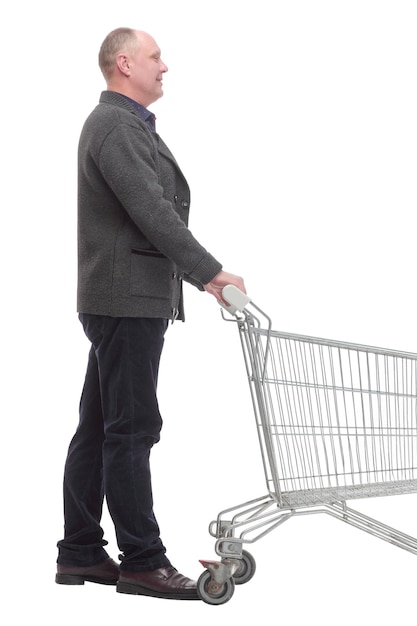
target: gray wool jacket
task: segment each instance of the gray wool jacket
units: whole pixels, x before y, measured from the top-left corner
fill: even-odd
[[[106,91],[101,94],[99,103],[86,120],[80,136],[78,158],[78,273],[77,306],[78,312],[121,317],[158,317],[170,319],[184,319],[182,295],[182,280],[186,279],[201,290],[223,267],[195,238],[187,226],[190,202],[190,192],[187,182],[170,150],[156,133],[152,133],[127,99],[115,92]]]

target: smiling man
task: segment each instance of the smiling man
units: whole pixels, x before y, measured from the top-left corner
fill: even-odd
[[[135,31],[135,35],[125,49],[115,54],[118,42],[115,35],[107,39],[100,50],[99,61],[103,73],[107,81],[108,90],[122,93],[131,98],[145,107],[149,106],[163,95],[162,84],[163,74],[169,70],[161,58],[161,52],[156,42],[149,34],[139,31]],[[119,36],[123,37],[124,29],[120,29]]]
[[[91,346],[80,406],[79,425],[69,447],[64,474],[64,537],[58,544],[56,583],[79,585],[87,581],[117,586],[118,592],[174,599],[197,599],[196,583],[178,572],[168,559],[154,513],[149,459],[151,448],[159,439],[162,422],[156,394],[159,363],[168,321],[184,320],[182,286],[184,280],[222,301],[222,287],[231,283],[244,291],[243,279],[223,270],[221,263],[205,249],[188,228],[190,192],[187,182],[171,152],[156,132],[155,117],[148,107],[163,95],[162,79],[168,68],[162,60],[160,48],[148,33],[120,27],[107,36],[100,49],[99,64],[107,85],[97,106],[86,120],[80,136],[78,159],[78,314]],[[104,495],[114,523],[121,561],[120,567],[107,554],[101,520]],[[177,484],[189,487],[188,478],[179,474]],[[175,466],[168,469],[171,474],[176,472]]]

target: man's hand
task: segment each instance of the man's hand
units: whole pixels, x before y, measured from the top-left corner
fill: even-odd
[[[222,270],[213,278],[211,282],[204,285],[205,290],[216,298],[220,304],[229,305],[222,297],[222,289],[227,285],[231,284],[235,286],[243,292],[246,293],[244,282],[242,278],[233,274],[226,272]]]

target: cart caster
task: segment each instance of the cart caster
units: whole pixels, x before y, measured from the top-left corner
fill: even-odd
[[[240,585],[246,583],[253,578],[256,570],[256,563],[254,557],[247,551],[243,550],[241,559],[237,562],[239,563],[237,570],[234,572],[233,577],[235,584]]]
[[[212,605],[220,605],[229,601],[233,595],[235,587],[234,579],[230,578],[221,583],[215,582],[210,572],[206,570],[206,571],[202,573],[197,581],[197,592],[201,600]]]

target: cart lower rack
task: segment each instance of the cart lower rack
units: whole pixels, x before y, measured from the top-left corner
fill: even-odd
[[[417,492],[417,354],[389,350],[274,331],[269,317],[232,285],[224,289],[224,298],[231,303],[227,320],[237,323],[247,372],[267,486],[267,495],[222,511],[210,526],[210,534],[216,538],[215,550],[221,561],[201,561],[206,569],[198,580],[197,587],[200,598],[210,604],[223,604],[231,598],[236,584],[244,584],[255,574],[255,559],[242,547],[258,540],[293,516],[320,513],[328,514],[417,555],[417,540],[347,507],[346,500]]]

